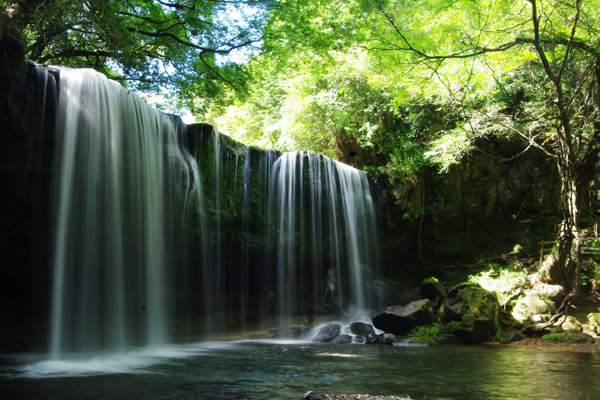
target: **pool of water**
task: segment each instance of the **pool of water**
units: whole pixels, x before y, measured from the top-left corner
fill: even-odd
[[[413,399],[600,399],[600,354],[559,352],[554,350],[503,346],[454,346],[427,348],[401,348],[373,345],[336,345],[305,343],[242,342],[230,343],[214,342],[197,344],[133,350],[127,353],[98,355],[84,359],[49,361],[40,355],[0,356],[0,397],[4,399],[298,399],[308,390],[332,393],[409,396]]]

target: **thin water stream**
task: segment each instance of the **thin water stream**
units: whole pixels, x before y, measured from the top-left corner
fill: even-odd
[[[5,399],[112,399],[117,400],[150,399],[298,399],[308,390],[318,390],[327,393],[334,393],[409,396],[413,399],[514,399],[518,400],[545,399],[597,399],[600,392],[600,354],[560,352],[546,349],[500,346],[454,346],[431,348],[401,348],[373,345],[338,345],[303,343],[261,343],[257,342],[213,343],[164,347],[151,350],[140,350],[122,354],[98,356],[83,360],[48,361],[36,360],[34,355],[0,358],[0,391]]]

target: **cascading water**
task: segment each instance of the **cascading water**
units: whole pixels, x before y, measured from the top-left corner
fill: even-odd
[[[372,280],[377,269],[377,233],[367,174],[318,154],[307,152],[282,153],[246,147],[235,142],[205,124],[185,125],[177,118],[156,112],[135,95],[94,71],[38,67],[40,74],[58,77],[54,178],[54,273],[49,350],[55,359],[74,352],[119,351],[133,345],[156,345],[175,340],[197,340],[204,334],[274,318],[283,326],[298,316],[335,313],[349,318],[376,305],[376,293],[365,291],[365,277]]]
[[[365,173],[318,154],[307,152],[283,153],[273,166],[275,201],[271,208],[278,211],[277,272],[278,313],[284,320],[297,314],[301,304],[320,305],[328,295],[334,302],[336,307],[345,312],[350,317],[362,313],[375,305],[374,299],[368,299],[364,287],[363,273],[377,264],[373,250],[377,248],[377,232],[373,220],[373,205]],[[303,309],[308,313],[318,311]]]

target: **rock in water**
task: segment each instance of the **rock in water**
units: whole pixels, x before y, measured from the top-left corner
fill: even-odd
[[[476,284],[466,283],[454,287],[449,290],[440,309],[440,315],[442,319],[446,324],[444,328],[443,333],[456,335],[468,343],[487,341],[499,323],[499,312],[500,308],[499,303],[495,295]]]
[[[418,325],[424,325],[430,323],[434,317],[431,308],[432,304],[429,299],[410,302],[407,306],[390,306],[384,311],[373,317],[373,325],[376,328],[395,335],[405,335]]]
[[[300,399],[303,400],[325,400],[325,396],[322,394],[318,392],[313,391],[309,391]]]
[[[316,342],[329,342],[339,335],[341,328],[341,324],[337,323],[330,323],[323,326],[315,337],[313,337],[311,341]]]
[[[362,322],[353,322],[349,327],[351,332],[356,335],[367,337],[370,335],[375,335],[375,331],[373,327],[373,325]]]
[[[348,334],[342,334],[335,337],[335,338],[330,341],[330,343],[335,344],[341,344],[352,343],[352,336]]]

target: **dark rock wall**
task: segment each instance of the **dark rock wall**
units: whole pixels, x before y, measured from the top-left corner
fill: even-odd
[[[382,225],[383,267],[384,274],[392,278],[398,283],[407,280],[409,273],[419,279],[448,264],[470,262],[480,258],[490,258],[519,249],[520,256],[535,255],[541,240],[552,240],[557,225],[560,221],[560,181],[554,160],[533,147],[522,153],[528,145],[517,138],[507,139],[495,138],[477,143],[477,149],[443,174],[431,169],[418,177],[417,183],[403,191],[396,191],[400,196],[391,195],[393,188],[379,189]]]

